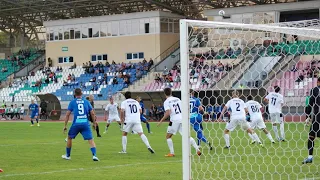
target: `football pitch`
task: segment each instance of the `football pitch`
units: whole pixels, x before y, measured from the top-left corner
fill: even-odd
[[[121,133],[117,124],[112,124],[107,134],[102,134],[103,138],[95,138],[99,162],[93,162],[88,143],[79,136],[74,141],[71,154],[72,160],[68,161],[61,159],[61,155],[65,153],[65,136],[62,132],[63,123],[57,122],[43,122],[40,127],[30,127],[28,122],[0,122],[0,129],[0,168],[4,170],[0,175],[0,179],[29,180],[40,179],[53,180],[62,179],[79,179],[142,180],[177,180],[182,179],[182,169],[181,136],[173,136],[176,157],[170,158],[163,157],[168,153],[168,149],[165,138],[167,123],[163,123],[159,128],[155,123],[151,123],[152,134],[146,133],[150,143],[156,153],[150,154],[138,135],[130,134],[128,140],[127,154],[117,154],[121,149]],[[310,165],[302,165],[301,161],[307,156],[306,141],[308,133],[303,123],[286,123],[286,142],[271,144],[263,133],[256,131],[265,144],[265,148],[250,144],[248,137],[240,130],[231,133],[231,150],[223,149],[225,143],[222,135],[225,123],[204,123],[206,136],[213,142],[214,150],[211,151],[202,143],[203,156],[198,157],[192,148],[192,155],[194,179],[315,179],[320,179],[320,160],[317,149],[320,145],[318,140],[316,143],[314,163]],[[100,122],[100,129],[103,133],[105,123]],[[270,123],[267,128],[271,130]],[[145,126],[143,123],[144,131],[146,132]]]

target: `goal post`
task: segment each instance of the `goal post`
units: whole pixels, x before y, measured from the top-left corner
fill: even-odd
[[[308,136],[308,130],[305,126],[305,117],[304,113],[305,99],[310,89],[316,86],[316,79],[320,74],[320,20],[314,20],[268,24],[247,24],[190,20],[180,20],[180,56],[182,115],[182,152],[183,180],[200,179],[298,179],[319,178],[320,166],[320,157],[314,158],[315,163],[310,166],[302,165],[302,161],[308,154],[306,143]],[[222,114],[222,121],[217,121],[222,109],[235,90],[239,92],[240,98],[246,102],[249,95],[263,107],[261,111],[268,131],[276,141],[276,145],[271,143],[264,132],[259,129],[255,130],[265,147],[261,148],[257,145],[250,144],[251,138],[239,127],[230,133],[231,149],[224,149],[225,141],[223,134],[230,117],[229,113]],[[266,95],[273,90],[274,85],[281,88],[280,92],[284,97],[284,104],[282,108],[286,142],[278,141],[271,125],[267,105],[263,100]],[[204,112],[200,113],[202,123],[199,131],[194,130],[194,124],[190,123],[190,111],[190,89],[195,90],[195,95],[201,102]],[[202,155],[198,156],[191,147],[190,136],[197,141],[200,130],[206,140],[200,139]],[[314,63],[318,64],[319,60],[319,67],[317,71],[313,69]],[[210,150],[205,141],[212,144],[214,150]],[[320,153],[320,148],[315,149],[315,156]],[[316,147],[320,145],[316,140]]]

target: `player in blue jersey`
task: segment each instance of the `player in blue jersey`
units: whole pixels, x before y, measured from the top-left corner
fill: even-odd
[[[142,112],[140,116],[141,122],[145,123],[148,130],[148,133],[151,133],[150,126],[149,122],[148,121],[144,115],[145,111],[144,104],[141,98],[142,97],[137,97],[137,99],[136,99],[139,103],[142,109]]]
[[[194,92],[191,88],[190,93],[190,122],[193,127],[194,130],[197,134],[198,144],[199,146],[201,141],[202,141],[207,144],[210,150],[212,150],[213,149],[210,142],[208,142],[203,132],[202,122],[203,120],[201,112],[204,112],[204,108],[201,105],[201,103],[199,99],[195,97],[194,96]]]
[[[34,100],[32,100],[30,105],[29,106],[28,111],[28,115],[30,115],[31,121],[31,126],[34,126],[34,122],[33,120],[35,119],[37,123],[37,126],[40,126],[38,117],[39,115],[39,108],[38,104],[35,103]]]
[[[89,115],[90,116],[95,118],[92,118],[94,126],[96,127],[97,123],[95,117],[96,117],[93,109],[89,101],[83,98],[82,97],[82,92],[80,88],[76,88],[74,92],[75,98],[75,99],[70,102],[68,106],[68,110],[66,114],[65,124],[64,129],[64,134],[67,130],[67,126],[71,113],[73,112],[73,116],[74,118],[71,126],[68,133],[68,137],[66,150],[66,154],[61,156],[64,159],[69,160],[71,159],[70,154],[71,156],[72,139],[75,139],[78,134],[81,133],[85,141],[87,139],[90,145],[93,157],[93,161],[99,161],[99,160],[96,155],[96,146],[94,140],[93,142],[93,137],[90,125]]]

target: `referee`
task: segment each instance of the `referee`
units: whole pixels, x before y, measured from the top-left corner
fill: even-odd
[[[93,108],[94,108],[94,96],[92,95],[90,95],[85,98],[89,101]],[[98,123],[96,123],[95,130],[97,134],[97,137],[101,137],[101,135],[99,129]],[[93,122],[91,118],[90,116],[90,121]]]
[[[314,140],[315,140],[316,137],[320,137],[320,91],[320,78],[318,78],[317,81],[317,87],[311,89],[310,94],[309,103],[305,110],[306,112],[307,118],[311,118],[311,113],[313,110],[314,117],[313,115],[309,133],[308,144],[307,143],[309,153],[308,157],[302,162],[303,164],[312,163],[313,159]]]

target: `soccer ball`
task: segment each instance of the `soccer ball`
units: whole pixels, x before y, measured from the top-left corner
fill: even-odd
[[[219,12],[219,16],[224,16],[225,15],[225,11],[224,10],[220,10]]]

